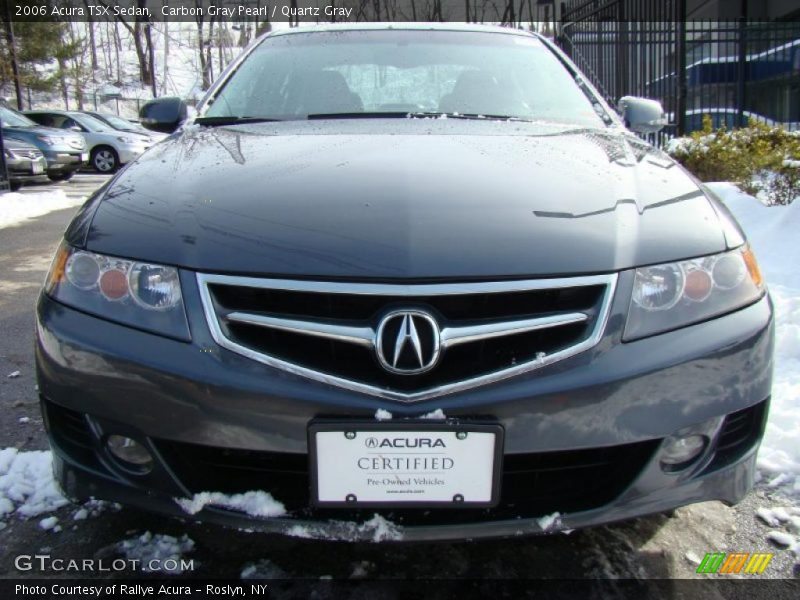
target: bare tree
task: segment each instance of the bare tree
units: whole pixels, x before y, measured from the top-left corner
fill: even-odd
[[[141,14],[134,17],[133,24],[120,15],[115,15],[116,21],[123,25],[132,37],[139,65],[139,77],[141,84],[154,87],[154,51],[151,30],[151,24],[145,10],[148,0],[136,0],[137,7],[142,9]],[[103,6],[110,6],[103,0],[96,0]]]
[[[89,38],[89,45],[91,60],[91,67],[94,79],[94,73],[98,67],[97,47],[95,35],[95,24],[92,12],[89,8],[89,0],[83,0],[84,6],[88,9],[86,10],[87,16],[87,26]]]
[[[197,40],[200,65],[200,69],[202,76],[202,89],[206,90],[210,87],[213,79],[212,40],[215,18],[212,17],[209,21],[209,25],[208,36],[205,32],[205,17],[203,11],[198,10],[195,20],[198,34]],[[202,0],[195,0],[195,3],[198,8],[202,7]]]
[[[162,76],[162,95],[166,95],[167,91],[167,84],[169,76],[168,68],[169,60],[170,41],[168,21],[163,21],[163,40],[164,40]]]

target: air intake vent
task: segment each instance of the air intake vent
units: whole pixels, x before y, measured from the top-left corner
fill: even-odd
[[[60,406],[47,400],[43,400],[42,404],[46,427],[56,445],[74,461],[83,465],[99,467],[99,461],[96,454],[94,437],[84,414]]]
[[[754,446],[759,440],[764,430],[767,402],[765,401],[756,405],[730,414],[726,416],[716,443],[714,457],[710,465],[706,468],[706,472],[722,468],[735,462]]]

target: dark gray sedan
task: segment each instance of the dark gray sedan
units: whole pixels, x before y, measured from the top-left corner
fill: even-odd
[[[673,160],[632,133],[656,131],[665,122],[662,108],[650,99],[623,98],[619,116],[549,40],[522,31],[457,24],[357,25],[276,31],[261,38],[221,76],[190,120],[180,99],[156,99],[143,108],[141,121],[153,129],[177,133],[148,151],[93,196],[68,228],[39,301],[36,348],[39,388],[59,481],[70,496],[110,499],[168,514],[305,537],[377,540],[455,539],[554,532],[630,518],[704,500],[738,503],[753,485],[756,454],[767,416],[773,365],[773,310],[755,258],[739,226],[721,203]]]

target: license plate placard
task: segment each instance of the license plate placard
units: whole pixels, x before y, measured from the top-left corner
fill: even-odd
[[[455,424],[404,421],[393,423],[314,423],[309,428],[309,439],[312,500],[318,506],[341,507],[388,507],[392,506],[470,508],[495,506],[499,500],[502,466],[503,428],[496,424]]]
[[[33,175],[38,175],[44,173],[44,166],[39,162],[33,162],[31,165],[31,171]]]

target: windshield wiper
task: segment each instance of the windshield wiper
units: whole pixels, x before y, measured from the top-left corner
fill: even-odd
[[[335,119],[363,119],[386,118],[447,118],[471,120],[495,120],[527,122],[531,120],[529,119],[507,115],[502,115],[432,111],[378,111],[374,112],[357,112],[325,113],[311,114],[306,117],[310,120]]]
[[[236,124],[250,123],[273,122],[280,121],[283,119],[260,117],[236,116],[230,115],[228,116],[219,116],[199,117],[195,118],[194,122],[201,125],[212,126],[220,126]]]
[[[342,119],[363,119],[386,118],[407,118],[410,112],[404,111],[384,111],[366,112],[362,111],[360,112],[320,113],[307,115],[307,120]]]
[[[415,112],[409,113],[409,117],[414,118],[440,118],[472,120],[495,120],[508,121],[529,122],[532,120],[526,118],[508,115],[485,114],[477,113],[462,113],[454,112],[428,111],[426,112]]]

